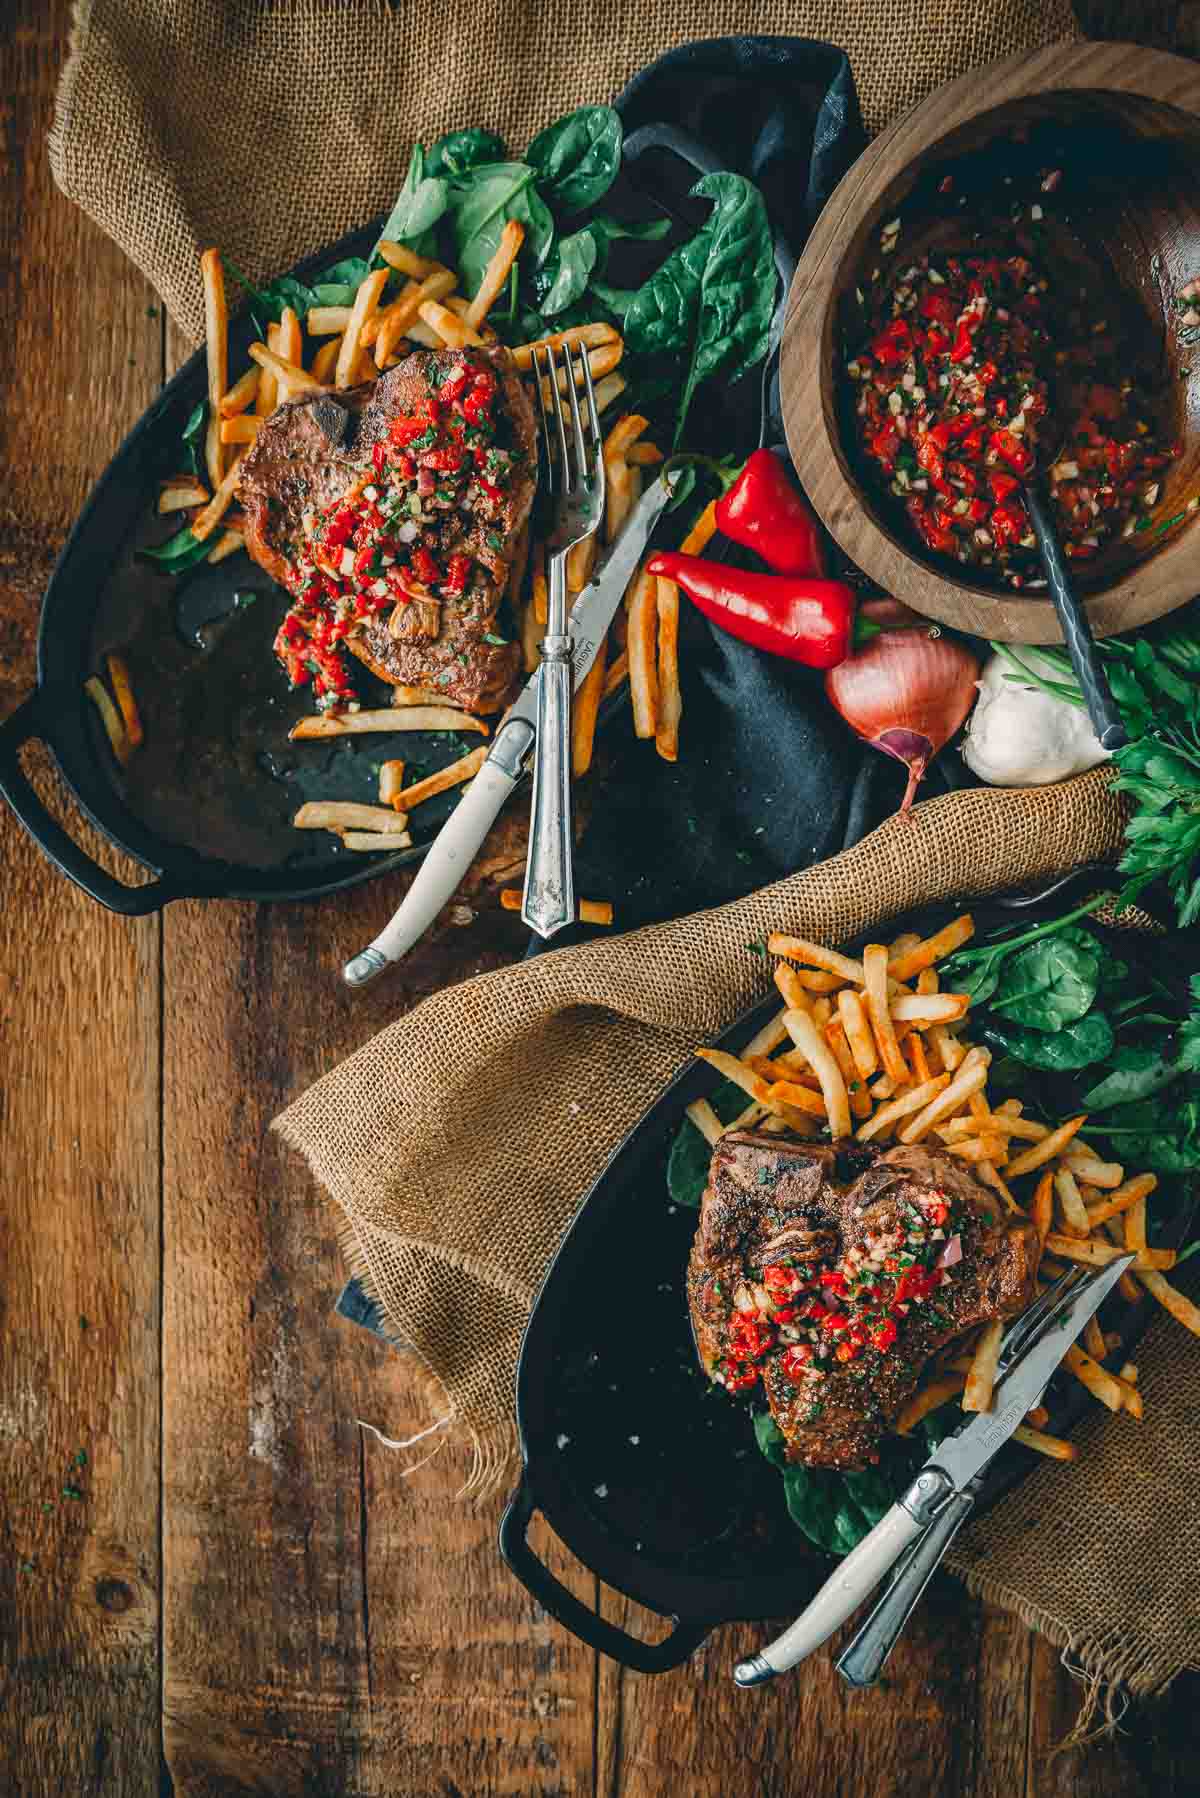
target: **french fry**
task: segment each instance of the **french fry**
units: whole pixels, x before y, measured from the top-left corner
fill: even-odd
[[[465,316],[469,327],[478,330],[499,295],[509,280],[510,272],[524,241],[524,228],[517,220],[509,220],[504,227],[497,247],[485,270],[478,290]]]
[[[232,502],[239,476],[239,463],[235,460],[224,475],[208,503],[193,520],[191,528],[193,536],[199,541],[207,540]]]
[[[393,852],[411,846],[411,836],[406,832],[389,834],[348,830],[340,833],[342,843],[347,849],[360,852],[381,851]]]
[[[1120,1275],[1117,1289],[1123,1298],[1132,1303],[1141,1302],[1142,1292],[1131,1271],[1127,1270]],[[1113,1218],[1102,1222],[1095,1226],[1097,1233],[1105,1236],[1116,1246],[1120,1253],[1124,1251],[1122,1225]]]
[[[800,1008],[786,1011],[784,1021],[792,1041],[809,1062],[820,1083],[828,1117],[831,1135],[836,1140],[851,1134],[851,1119],[846,1083],[838,1064],[809,1012]]]
[[[597,555],[597,539],[594,533],[572,546],[567,555],[566,570],[566,586],[569,594],[576,595],[582,592],[590,582]]]
[[[249,355],[261,367],[273,376],[281,397],[321,390],[323,384],[301,366],[286,360],[262,343],[254,343],[249,346]]]
[[[785,1014],[782,1010],[760,1028],[741,1051],[743,1058],[748,1060],[754,1056],[770,1056],[786,1042],[790,1042],[785,1020]]]
[[[1028,1426],[1034,1429],[1043,1430],[1049,1421],[1049,1410],[1043,1405],[1036,1405],[1026,1415],[1025,1421]]]
[[[657,623],[657,581],[642,567],[631,584],[631,598],[628,617],[629,631],[627,648],[635,735],[640,738],[655,738],[658,720],[658,695],[656,649]]]
[[[523,609],[521,615],[521,639],[523,667],[527,673],[534,673],[540,662],[540,643],[544,634],[544,621],[538,622],[534,603],[532,599]]]
[[[375,312],[388,278],[388,269],[370,272],[360,284],[356,292],[349,319],[342,337],[334,373],[334,385],[340,389],[347,389],[352,383],[360,347],[360,333],[366,318]]]
[[[420,315],[423,304],[445,300],[457,284],[457,275],[439,266],[423,277],[408,284],[396,300],[383,310],[380,316],[374,343],[374,358],[377,368],[383,368],[396,344],[405,335],[417,340],[422,320]],[[439,340],[434,333],[432,345],[437,346]]]
[[[1023,1424],[1013,1430],[1012,1439],[1048,1457],[1063,1461],[1075,1461],[1078,1457],[1078,1450],[1074,1444]]]
[[[514,365],[521,371],[530,371],[534,364],[534,352],[552,348],[556,350],[571,346],[582,345],[590,349],[610,345],[620,340],[616,331],[610,324],[596,323],[573,326],[515,347],[512,352]]]
[[[254,442],[264,421],[255,414],[243,414],[221,420],[219,427],[219,436],[221,444],[249,444]]]
[[[381,763],[379,775],[379,798],[381,805],[392,805],[403,789],[405,764],[402,760],[392,759]]]
[[[1139,1377],[1139,1370],[1135,1363],[1126,1361],[1119,1370],[1118,1377],[1127,1384],[1136,1385]]]
[[[537,622],[544,627],[548,617],[548,593],[545,563],[545,545],[540,541],[535,541],[531,550],[532,573],[532,608]]]
[[[840,990],[845,984],[840,977],[825,970],[800,968],[797,972],[797,981],[810,992],[831,994]]]
[[[488,733],[488,725],[477,717],[450,707],[435,705],[364,710],[354,713],[317,715],[300,719],[288,734],[290,739],[309,739],[378,732],[420,731],[450,731]]]
[[[858,1074],[840,1017],[835,1012],[824,1026],[823,1033],[827,1045],[837,1064],[846,1087],[852,1119],[868,1118],[872,1110],[871,1099],[865,1084]]]
[[[964,994],[940,993],[927,995],[914,994],[900,995],[891,1001],[890,1012],[893,1020],[925,1024],[955,1021],[966,1013],[970,998]]]
[[[929,1104],[948,1088],[950,1076],[942,1073],[919,1087],[907,1088],[896,1097],[881,1105],[875,1112],[855,1133],[859,1141],[869,1141],[899,1120]]]
[[[884,1070],[898,1082],[907,1080],[909,1071],[899,1047],[889,1008],[887,948],[880,944],[869,944],[863,950],[863,961],[866,1007]]]
[[[962,1373],[948,1373],[934,1379],[911,1396],[898,1412],[894,1426],[896,1433],[907,1436],[921,1419],[947,1402],[965,1388],[966,1379]]]
[[[217,408],[220,418],[225,419],[240,415],[248,410],[253,404],[257,395],[261,375],[261,371],[255,366],[245,371],[220,400]]]
[[[305,328],[309,336],[341,336],[350,322],[352,310],[351,306],[337,305],[333,306],[316,306],[309,309],[305,317]],[[365,337],[365,327],[360,342]],[[373,331],[368,342],[374,338]]]
[[[122,767],[127,764],[133,751],[124,723],[106,688],[98,677],[93,676],[84,681],[84,689],[97,709],[115,757]]]
[[[628,678],[628,655],[627,650],[622,649],[609,665],[606,673],[604,687],[604,698],[610,697]]]
[[[928,1036],[936,1051],[946,1072],[953,1072],[961,1062],[966,1052],[965,1048],[946,1025],[932,1025],[928,1032]]]
[[[700,1132],[710,1146],[715,1146],[724,1131],[720,1121],[708,1100],[701,1098],[688,1105],[685,1109],[685,1114]]]
[[[619,534],[632,508],[633,500],[633,486],[629,467],[622,456],[605,456],[606,485],[605,502],[605,523],[606,541],[611,545]]]
[[[446,702],[435,690],[425,687],[398,685],[391,689],[391,699],[393,707],[423,706],[432,708],[443,706]],[[352,499],[348,499],[345,503],[352,503]]]
[[[903,1047],[906,1058],[911,1068],[914,1084],[924,1083],[933,1077],[922,1038],[918,1031],[913,1031],[910,1037],[905,1042]]]
[[[1098,1400],[1113,1412],[1118,1412],[1124,1407],[1121,1383],[1077,1344],[1072,1344],[1065,1352],[1063,1363]]]
[[[636,413],[628,413],[621,416],[604,437],[603,452],[605,458],[616,457],[627,459],[626,452],[642,434],[648,426],[648,418]]]
[[[898,1091],[907,1090],[907,1082],[898,1084],[892,1080],[890,1076],[882,1075],[872,1082],[869,1089],[873,1097],[882,1100],[889,1099],[896,1095]]]
[[[972,1092],[980,1090],[986,1083],[991,1057],[988,1050],[972,1048],[942,1091],[899,1132],[899,1140],[907,1144],[919,1141],[937,1124],[945,1118],[953,1115]]]
[[[208,564],[219,563],[245,547],[245,539],[241,529],[227,528],[222,531],[205,559]]]
[[[133,690],[128,666],[123,656],[117,652],[110,652],[106,658],[107,669],[127,740],[131,751],[140,746],[144,740],[144,730]]]
[[[461,758],[395,794],[391,802],[398,809],[410,810],[429,798],[471,779],[481,766],[487,755],[487,745],[482,745]]]
[[[187,510],[205,504],[210,496],[209,491],[197,477],[185,474],[172,477],[160,483],[156,510],[161,514]]]
[[[1146,1197],[1156,1189],[1158,1184],[1157,1176],[1151,1173],[1137,1176],[1109,1193],[1108,1197],[1086,1207],[1090,1229],[1126,1211],[1140,1201],[1144,1203]]]
[[[1103,1162],[1092,1156],[1079,1153],[1065,1156],[1065,1163],[1077,1180],[1105,1190],[1119,1188],[1124,1180],[1124,1169],[1120,1164]]]
[[[851,988],[845,986],[838,992],[837,1003],[838,1010],[859,1078],[865,1081],[875,1074],[879,1066],[878,1052],[859,993]]]
[[[1043,1251],[1052,1222],[1053,1202],[1053,1173],[1047,1169],[1039,1179],[1034,1195],[1031,1214]]]
[[[1091,1227],[1087,1212],[1074,1177],[1069,1168],[1061,1166],[1053,1175],[1054,1188],[1058,1198],[1062,1214],[1064,1233],[1077,1238],[1087,1238]]]
[[[1138,1251],[1145,1250],[1147,1246],[1146,1223],[1146,1196],[1144,1192],[1139,1194],[1124,1212],[1124,1241],[1126,1248]]]
[[[678,757],[679,726],[682,713],[682,700],[679,676],[678,647],[679,613],[679,589],[677,583],[659,575],[656,579],[656,598],[658,622],[658,659],[659,715],[655,741],[658,756],[673,763]]]
[[[577,918],[579,922],[597,925],[611,925],[613,921],[613,907],[611,902],[582,899],[577,901]],[[500,896],[502,910],[519,913],[523,904],[523,889],[514,887],[501,889]]]
[[[1194,1335],[1200,1336],[1200,1310],[1157,1272],[1135,1267],[1134,1277],[1172,1316]]]
[[[961,1404],[964,1411],[980,1412],[990,1410],[998,1370],[1004,1327],[1002,1319],[994,1319],[986,1325],[978,1343],[966,1381]]]
[[[800,986],[795,969],[783,961],[775,963],[772,972],[773,980],[788,1009],[811,1010],[812,1002],[804,988]]]
[[[1108,1353],[1107,1345],[1097,1317],[1094,1314],[1086,1320],[1081,1339],[1083,1348],[1094,1360],[1102,1361]]]
[[[680,553],[697,555],[701,554],[717,531],[716,509],[717,501],[713,499],[703,510],[680,545]]]
[[[448,272],[436,261],[421,257],[403,245],[384,239],[377,245],[377,253],[390,267],[417,281],[423,280],[434,274]]]
[[[1001,1174],[995,1160],[982,1158],[975,1164],[978,1176],[983,1183],[999,1193],[1009,1213],[1025,1216],[1014,1195]]]
[[[220,403],[228,388],[228,317],[222,260],[218,249],[208,248],[201,255],[201,272],[204,297],[209,431],[206,443],[209,477],[214,488],[220,484],[226,462],[216,432]]]
[[[602,640],[590,667],[575,693],[571,713],[572,751],[572,771],[575,778],[581,778],[591,766],[597,717],[605,686],[607,651],[606,641]]]
[[[1085,1121],[1087,1114],[1080,1114],[1057,1128],[1014,1159],[1009,1166],[1008,1174],[1011,1179],[1032,1171],[1059,1155]]]
[[[910,931],[902,933],[888,945],[889,958],[897,958],[908,953],[919,946],[922,940],[919,933]]]
[[[982,1165],[988,1163],[995,1167],[1003,1166],[1006,1160],[1003,1139],[985,1135],[977,1137],[964,1138],[947,1145],[948,1151],[958,1157]]]
[[[1047,1238],[1046,1247],[1051,1254],[1086,1265],[1104,1266],[1128,1252],[1125,1247],[1110,1242],[1100,1241],[1093,1237],[1081,1240],[1051,1232]],[[1176,1251],[1144,1248],[1137,1251],[1131,1271],[1140,1276],[1140,1272],[1168,1270],[1173,1267],[1176,1259]]]
[[[297,313],[290,307],[284,307],[282,311],[279,325],[278,354],[282,359],[298,366],[302,366],[303,344],[303,333]]]
[[[257,416],[268,416],[276,409],[280,396],[278,384],[274,374],[268,369],[256,364],[259,369],[260,378],[254,404],[254,411]],[[274,354],[278,355],[280,340],[278,324],[273,322],[267,326],[266,345]]]
[[[594,396],[598,414],[602,414],[626,391],[627,383],[620,374],[610,373],[594,385]]]
[[[600,347],[587,351],[587,362],[594,381],[615,369],[623,356],[623,341],[617,337],[615,341],[605,342]],[[557,383],[560,393],[565,395],[567,391],[567,373],[564,367],[558,365]],[[577,361],[572,361],[571,367],[576,387],[582,387],[584,378],[581,367]],[[548,406],[552,403],[548,376],[541,376],[543,402]],[[585,330],[591,327],[578,327]]]
[[[814,1023],[822,1029],[824,1025],[832,1015],[833,1007],[832,1000],[826,995],[820,995],[811,1001],[811,1012]]]
[[[407,816],[390,808],[355,802],[315,801],[303,804],[293,818],[293,827],[299,829],[321,829],[339,831],[350,828],[368,830],[378,834],[402,834],[406,828]]]
[[[897,981],[905,981],[952,953],[970,939],[974,933],[974,921],[970,914],[964,914],[945,926],[933,936],[919,943],[913,948],[889,961],[888,972]]]
[[[810,1113],[813,1107],[818,1108],[822,1119],[825,1115],[824,1105],[820,1098],[801,1087],[788,1088],[799,1096],[794,1103],[773,1095],[771,1085],[761,1076],[748,1067],[737,1057],[720,1050],[701,1048],[696,1051],[697,1057],[715,1067],[723,1076],[742,1088],[749,1096],[770,1111],[789,1120],[806,1116],[804,1111],[799,1108],[802,1104]]]
[[[655,444],[646,440],[631,445],[626,455],[627,461],[634,466],[644,467],[657,465],[664,460],[664,452]]]
[[[766,946],[769,954],[838,975],[841,980],[862,986],[865,980],[863,964],[815,943],[780,932],[771,932],[768,937]]]
[[[1120,1388],[1122,1400],[1122,1409],[1140,1422],[1144,1415],[1143,1399],[1136,1385],[1127,1382],[1119,1375],[1114,1375]]]
[[[461,349],[469,346],[482,347],[483,341],[477,330],[439,301],[426,300],[418,307],[418,315],[448,348]]]

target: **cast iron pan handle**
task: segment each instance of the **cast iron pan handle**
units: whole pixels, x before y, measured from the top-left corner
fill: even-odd
[[[711,1631],[711,1625],[675,1621],[671,1634],[655,1645],[639,1640],[602,1618],[573,1596],[537,1558],[527,1543],[527,1531],[536,1506],[524,1477],[500,1520],[499,1549],[506,1564],[537,1601],[552,1616],[579,1639],[623,1665],[647,1674],[667,1671],[685,1662]]]
[[[39,717],[35,692],[0,727],[0,792],[29,834],[53,864],[89,896],[112,911],[129,916],[142,916],[160,909],[176,893],[163,878],[137,887],[126,886],[97,864],[52,817],[21,770],[18,753],[23,743],[36,738],[52,744],[48,732]]]
[[[1129,740],[1097,653],[1085,611],[1076,596],[1068,574],[1058,537],[1049,515],[1036,479],[1027,483],[1024,496],[1036,536],[1045,574],[1069,655],[1084,698],[1087,713],[1100,743],[1110,753],[1127,744]]]

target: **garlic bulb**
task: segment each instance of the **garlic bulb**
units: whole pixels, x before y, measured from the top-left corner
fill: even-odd
[[[1087,770],[1108,758],[1097,738],[1084,709],[1022,682],[1014,666],[998,654],[990,658],[977,685],[979,695],[969,721],[962,753],[968,766],[982,781],[995,786],[1022,787],[1049,784]],[[1021,647],[1021,659],[1042,676],[1061,680],[1059,669],[1039,656],[1036,649]]]

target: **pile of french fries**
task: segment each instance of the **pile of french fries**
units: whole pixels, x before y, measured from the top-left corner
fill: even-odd
[[[725,1126],[706,1099],[688,1106],[687,1114],[711,1145],[729,1130],[750,1128],[887,1144],[929,1143],[967,1163],[981,1182],[995,1192],[998,1214],[1034,1223],[1040,1245],[1039,1286],[1050,1284],[1073,1262],[1097,1267],[1130,1250],[1137,1256],[1118,1291],[1133,1302],[1147,1292],[1192,1333],[1200,1336],[1200,1310],[1165,1279],[1176,1252],[1147,1246],[1146,1203],[1158,1184],[1154,1173],[1133,1174],[1101,1157],[1081,1136],[1086,1114],[1053,1127],[1027,1116],[1016,1098],[993,1104],[987,1090],[991,1051],[970,1041],[969,996],[942,990],[937,965],[974,935],[973,918],[965,913],[925,940],[907,933],[888,945],[868,944],[859,960],[782,932],[770,935],[766,945],[784,1007],[737,1055],[705,1048],[696,1053],[747,1094],[750,1106]],[[928,1364],[922,1384],[895,1419],[895,1430],[906,1435],[922,1417],[958,1396],[964,1412],[990,1410],[1005,1324],[998,1320],[959,1338]],[[1127,1362],[1114,1372],[1101,1364],[1121,1343],[1093,1318],[1063,1364],[1108,1410],[1142,1418],[1137,1365]],[[1045,1432],[1048,1414],[1040,1405],[1014,1433],[1017,1441],[1064,1462],[1077,1458],[1075,1445]]]

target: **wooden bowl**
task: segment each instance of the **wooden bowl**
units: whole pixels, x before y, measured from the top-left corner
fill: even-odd
[[[965,241],[972,221],[1005,208],[1006,174],[1025,192],[1038,169],[1062,168],[1061,187],[1045,200],[1040,253],[1053,281],[1069,270],[1108,317],[1115,313],[1156,394],[1156,428],[1182,452],[1164,473],[1154,519],[1169,520],[1200,492],[1200,343],[1180,323],[1174,299],[1200,269],[1200,66],[1176,57],[1127,44],[1064,44],[997,62],[943,87],[876,139],[842,181],[817,222],[794,277],[782,347],[781,393],[789,447],[802,485],[840,546],[871,579],[924,614],[986,637],[1033,643],[1062,641],[1053,607],[1046,593],[1014,591],[925,551],[896,501],[860,459],[846,361],[862,342],[865,324],[858,290],[881,264],[880,227],[898,217],[902,222],[896,266],[927,248]],[[1162,615],[1200,593],[1200,540],[1194,512],[1163,535],[1148,530],[1102,551],[1077,581],[1096,634],[1125,630]],[[968,210],[954,213],[955,195],[971,193]],[[949,198],[939,191],[947,174],[954,183]]]

